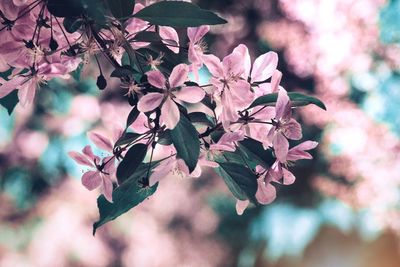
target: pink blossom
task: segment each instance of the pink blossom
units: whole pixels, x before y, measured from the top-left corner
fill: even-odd
[[[113,185],[111,177],[115,174],[115,167],[114,156],[105,157],[101,160],[98,156],[94,155],[90,146],[85,146],[82,151],[82,153],[72,151],[68,153],[71,158],[75,160],[78,164],[89,167],[93,168],[92,170],[88,170],[83,174],[81,179],[82,183],[87,189],[91,191],[101,186],[101,188],[105,197],[108,201],[112,202],[112,197]]]
[[[281,162],[286,162],[286,159],[289,148],[289,143],[287,139],[298,140],[302,138],[301,125],[295,120],[292,117],[291,105],[290,100],[285,89],[282,88],[279,90],[277,102],[275,108],[275,117],[272,121],[273,125],[268,134],[268,138],[272,144],[274,148],[277,159]]]
[[[188,48],[188,60],[192,63],[191,68],[195,75],[198,75],[198,70],[202,67],[203,63],[203,56],[206,49],[206,44],[202,39],[205,35],[210,29],[210,26],[206,25],[203,25],[199,27],[189,27],[187,30],[187,35],[189,39]]]
[[[165,124],[168,129],[174,129],[180,118],[180,113],[177,105],[175,101],[178,100],[190,103],[198,103],[204,98],[205,92],[200,87],[194,86],[185,86],[184,83],[188,78],[188,74],[189,70],[187,65],[183,64],[178,64],[172,71],[168,81],[167,81],[165,77],[160,71],[156,70],[147,72],[148,82],[153,86],[162,90],[162,92],[149,93],[141,98],[138,103],[138,110],[142,112],[149,112],[160,106],[161,106],[161,119]]]
[[[219,139],[217,143],[213,144],[210,145],[210,150],[226,151],[233,152],[236,150],[236,142],[244,140],[244,132],[238,130],[234,132],[228,132],[222,135],[223,136]]]

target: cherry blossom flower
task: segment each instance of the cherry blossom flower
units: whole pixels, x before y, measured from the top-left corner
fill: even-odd
[[[167,82],[165,76],[160,71],[156,70],[147,72],[148,82],[153,86],[162,90],[161,94],[157,92],[145,94],[138,102],[138,110],[142,112],[148,112],[153,110],[161,105],[161,119],[165,124],[168,129],[174,129],[180,118],[180,113],[177,105],[175,101],[178,100],[190,103],[198,103],[204,98],[205,92],[200,87],[194,86],[185,86],[184,83],[188,78],[188,66],[184,64],[179,64],[173,69]]]
[[[112,202],[112,197],[113,185],[111,177],[115,174],[115,167],[114,156],[104,157],[106,158],[101,159],[98,156],[94,155],[90,146],[85,146],[82,151],[82,153],[72,151],[68,153],[71,158],[75,160],[78,164],[90,167],[94,169],[88,170],[83,174],[81,179],[82,183],[87,189],[91,191],[101,186],[101,188],[106,199],[110,202]]]
[[[203,25],[199,27],[188,27],[187,31],[187,35],[189,39],[188,48],[188,60],[192,63],[191,65],[191,69],[196,76],[198,76],[198,71],[203,65],[203,57],[204,53],[207,48],[206,44],[203,40],[203,38],[208,31],[210,30],[210,26],[206,25]]]
[[[270,130],[268,134],[268,138],[272,144],[274,148],[277,159],[281,162],[286,162],[286,159],[289,148],[289,143],[287,139],[298,140],[302,138],[301,125],[294,119],[292,117],[291,105],[290,100],[285,89],[282,88],[279,90],[277,102],[275,108],[275,117],[272,121],[273,126]]]

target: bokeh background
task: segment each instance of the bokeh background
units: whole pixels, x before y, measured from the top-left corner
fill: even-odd
[[[279,69],[283,72],[283,86],[289,91],[301,91],[316,95],[326,103],[329,111],[325,112],[309,106],[297,113],[303,123],[305,138],[319,141],[320,145],[314,153],[315,160],[302,162],[293,169],[297,179],[294,185],[279,187],[277,200],[268,206],[250,209],[242,216],[236,216],[233,199],[220,178],[209,170],[199,179],[185,179],[170,176],[162,181],[156,194],[136,208],[100,229],[93,238],[91,226],[97,218],[96,198],[98,193],[85,190],[80,183],[81,169],[66,155],[69,150],[78,150],[89,143],[85,133],[93,128],[106,132],[116,116],[124,122],[129,110],[116,80],[105,91],[100,93],[95,84],[98,70],[84,64],[82,73],[69,80],[53,80],[40,90],[34,107],[23,109],[18,106],[10,117],[5,108],[0,108],[0,266],[37,266],[41,267],[84,266],[194,266],[333,267],[400,267],[400,115],[400,0],[226,0],[216,1],[200,0],[195,2],[204,8],[215,10],[230,23],[213,28],[207,39],[210,51],[223,58],[240,42],[249,46],[253,58],[272,49],[280,55]]]

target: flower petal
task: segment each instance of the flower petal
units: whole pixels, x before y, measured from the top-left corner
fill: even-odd
[[[295,177],[290,171],[285,168],[282,168],[283,172],[283,183],[284,185],[288,185],[293,184],[296,178]]]
[[[19,86],[27,79],[26,77],[18,76],[17,77],[13,77],[12,79],[8,81],[2,82],[2,85],[0,85],[0,98],[3,98],[14,90],[18,88],[16,87]]]
[[[273,145],[275,152],[275,154],[279,162],[284,163],[288,160],[286,160],[287,157],[289,146],[288,140],[279,132],[277,132],[273,140]]]
[[[113,184],[111,180],[108,176],[103,175],[102,181],[103,193],[103,194],[108,201],[112,203],[113,202],[112,197],[113,188]]]
[[[265,183],[263,178],[261,178],[257,180],[258,186],[258,188],[255,196],[258,202],[261,204],[265,205],[271,203],[276,197],[276,190],[274,186],[269,183]]]
[[[164,76],[161,72],[157,70],[152,70],[154,71],[150,71],[146,72],[147,78],[148,78],[148,82],[153,86],[157,88],[165,88],[166,80]]]
[[[164,95],[160,93],[148,93],[139,99],[137,107],[139,111],[144,112],[148,112],[154,110],[155,108],[159,107],[164,97]]]
[[[187,35],[191,43],[196,43],[201,40],[204,36],[210,29],[210,26],[206,25],[203,25],[199,27],[188,27],[187,30]]]
[[[169,78],[169,84],[171,88],[174,88],[183,85],[183,84],[188,78],[189,69],[188,65],[182,63],[174,67]]]
[[[275,70],[272,75],[271,82],[271,93],[277,92],[279,89],[279,85],[282,77],[282,73],[278,70]]]
[[[170,158],[161,162],[157,167],[153,169],[149,179],[149,185],[152,186],[154,185],[161,180],[161,179],[166,177],[172,170],[176,165],[176,159],[177,158],[174,157]]]
[[[102,180],[99,172],[97,171],[89,171],[84,173],[81,179],[82,185],[86,187],[87,189],[91,191],[100,186]]]
[[[260,56],[254,61],[253,68],[251,72],[251,78],[253,82],[262,81],[263,81],[271,77],[273,73],[277,67],[278,63],[278,55],[274,52],[269,52]]]
[[[243,77],[246,81],[250,74],[251,64],[251,60],[250,56],[249,51],[246,45],[242,44],[241,44],[234,48],[233,52],[237,52],[241,54],[242,56],[242,63],[244,64],[244,68]]]
[[[282,127],[283,132],[285,136],[289,139],[294,140],[298,140],[302,138],[302,131],[301,126],[296,120],[292,119],[290,119],[289,122],[285,123]]]
[[[31,78],[30,80],[25,83],[22,85],[20,87],[18,91],[18,96],[20,104],[24,107],[25,107],[33,103],[36,91],[36,85]]]
[[[290,100],[287,93],[285,89],[283,89],[283,88],[279,90],[275,109],[276,113],[275,118],[278,119],[282,119],[287,112],[288,107],[288,105],[290,109]]]
[[[217,77],[223,77],[224,73],[222,64],[220,60],[215,56],[210,54],[208,55],[203,55],[203,61],[212,76]]]
[[[171,27],[165,26],[159,26],[159,34],[162,39],[163,39],[163,43],[166,44],[169,49],[175,53],[179,53],[179,38],[177,33],[175,29]],[[169,46],[170,43],[173,46]]]
[[[177,105],[168,97],[166,101],[164,103],[161,109],[161,119],[165,124],[168,129],[172,129],[176,126],[179,121],[180,117],[180,113]]]
[[[90,132],[87,134],[90,140],[99,148],[106,151],[111,152],[113,151],[113,146],[108,138],[98,133],[92,132]]]
[[[236,203],[236,211],[238,215],[242,215],[244,212],[244,211],[248,206],[250,202],[249,200],[237,200]]]
[[[197,103],[201,101],[204,98],[205,94],[204,90],[201,88],[197,86],[186,86],[188,87],[183,87],[181,90],[177,91],[174,92],[174,95],[180,100],[190,103]]]
[[[81,165],[85,165],[90,167],[94,167],[94,164],[84,155],[78,152],[73,151],[71,151],[67,153],[74,161]]]

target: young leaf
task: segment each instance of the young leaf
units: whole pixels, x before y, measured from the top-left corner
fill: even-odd
[[[179,1],[163,1],[152,4],[141,10],[133,16],[149,22],[152,24],[157,25],[176,27],[197,27],[203,25],[208,25],[223,24],[227,22],[227,21],[221,18],[212,12],[207,10],[203,10],[196,5],[187,2]]]
[[[11,92],[11,93],[4,97],[0,99],[0,105],[4,107],[7,111],[10,116],[18,102],[17,90],[15,90]]]
[[[123,21],[130,17],[132,15],[135,3],[135,1],[133,0],[106,0],[107,3],[110,10],[112,14],[115,18],[120,20]]]
[[[125,155],[123,160],[120,163],[117,169],[116,173],[119,184],[121,184],[126,180],[130,178],[135,172],[138,167],[143,161],[146,155],[147,151],[147,145],[143,144],[135,144],[135,145],[131,147]]]
[[[170,131],[172,142],[177,151],[177,156],[184,160],[184,161],[188,167],[191,173],[196,167],[200,151],[200,142],[198,136],[198,132],[188,119],[181,113],[180,120],[175,128]]]
[[[326,110],[326,107],[322,101],[317,98],[300,93],[294,92],[289,92],[288,95],[291,101],[292,107],[296,107],[305,106],[310,104],[314,104],[322,109]],[[252,104],[248,107],[251,108],[257,106],[274,106],[277,100],[278,94],[279,93],[271,93],[273,94],[269,94],[261,96],[254,100]]]
[[[133,208],[150,196],[157,190],[158,183],[151,187],[145,188],[138,182],[140,178],[146,176],[148,169],[148,164],[141,164],[137,169],[135,173],[127,180],[114,190],[113,195],[113,203],[108,202],[102,194],[97,200],[97,203],[100,215],[99,220],[93,224],[93,236],[99,227],[110,221],[114,219]]]
[[[241,164],[229,162],[216,162],[221,166],[216,169],[218,173],[224,180],[230,190],[235,197],[241,200],[244,200],[248,199],[256,203],[255,196],[257,189],[257,178],[255,174],[249,169],[245,166]]]

